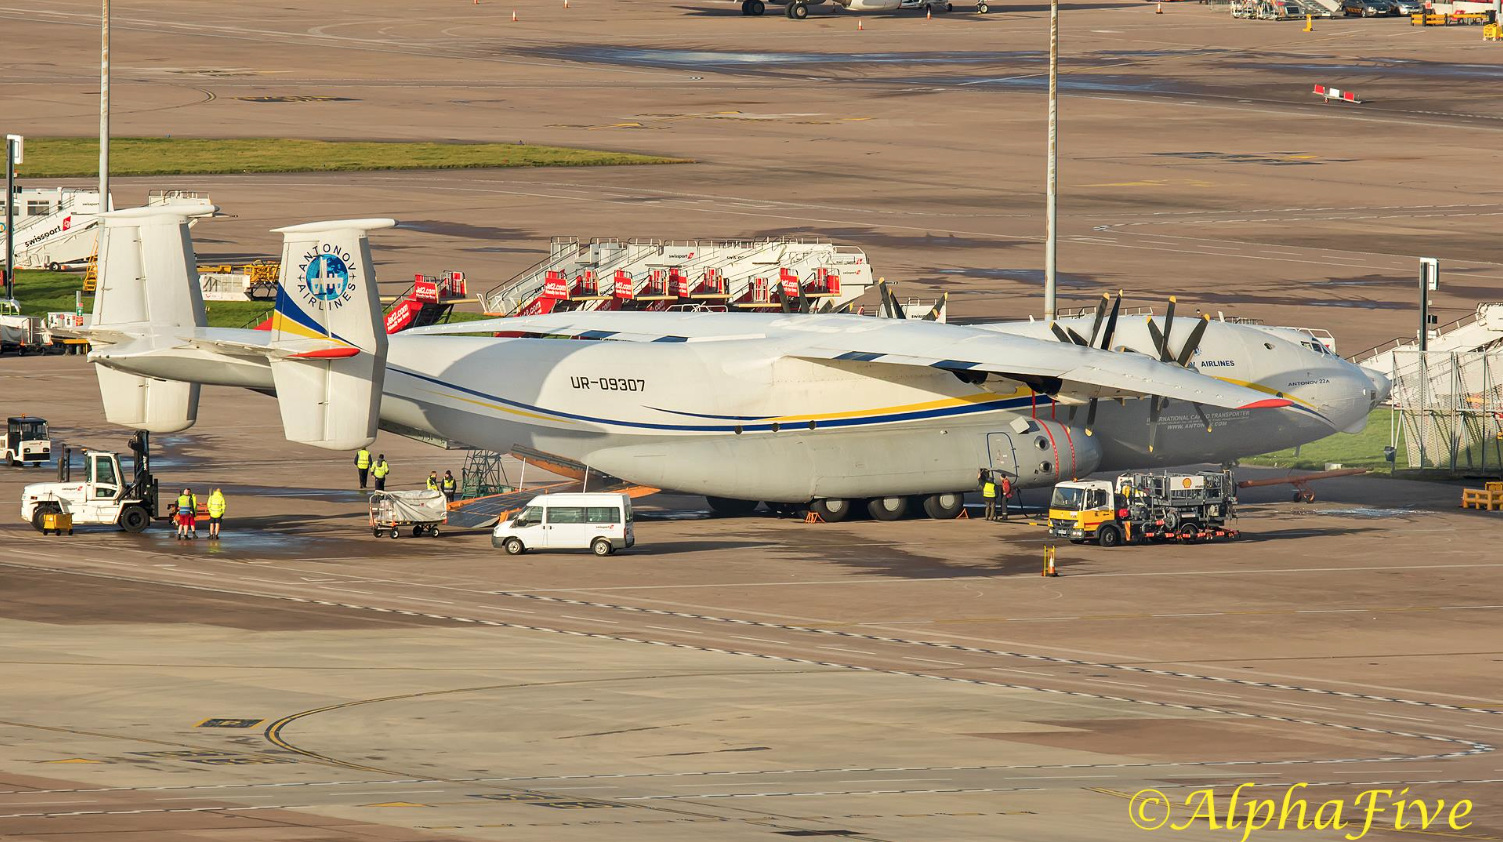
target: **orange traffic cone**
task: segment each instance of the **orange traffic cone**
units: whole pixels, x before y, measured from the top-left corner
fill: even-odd
[[[926,23],[932,19],[932,9],[926,8]]]
[[[511,17],[511,22],[518,22],[518,16],[516,11],[513,11]]]
[[[1050,544],[1045,546],[1045,563],[1042,575],[1046,577],[1056,577],[1059,575],[1056,569],[1055,562],[1055,545]]]
[[[564,0],[563,6],[566,11],[569,7],[569,0]]]
[[[864,30],[864,26],[862,21],[858,18],[858,31],[862,31]]]
[[[1156,11],[1155,13],[1160,15],[1163,14],[1162,2],[1156,3]]]

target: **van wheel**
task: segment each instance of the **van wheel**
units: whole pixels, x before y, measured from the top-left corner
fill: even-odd
[[[128,506],[122,510],[119,519],[119,525],[125,531],[133,534],[143,532],[150,525],[150,518],[146,510],[139,506]]]
[[[604,538],[597,538],[592,543],[592,549],[595,555],[603,557],[613,553],[614,549],[610,541]]]
[[[503,546],[506,553],[510,555],[520,555],[525,553],[526,549],[522,542],[516,538],[509,538],[504,541]]]
[[[1122,543],[1122,534],[1120,529],[1114,526],[1109,525],[1098,528],[1098,541],[1100,546],[1104,548],[1110,548],[1118,546]]]

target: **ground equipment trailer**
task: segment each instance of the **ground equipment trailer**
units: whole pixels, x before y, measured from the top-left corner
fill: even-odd
[[[1185,543],[1235,537],[1239,534],[1226,523],[1235,515],[1236,485],[1229,470],[1194,473],[1144,472],[1120,475],[1115,481],[1095,480],[1064,482],[1056,485],[1049,511],[1049,534],[1054,537],[1066,538],[1075,543],[1094,541],[1105,547],[1155,540],[1177,540]]]
[[[52,446],[49,436],[47,420],[35,417],[20,416],[8,418],[3,452],[0,456],[8,466],[28,466],[37,465],[50,460]]]
[[[125,482],[118,455],[104,451],[84,451],[83,478],[73,480],[69,447],[59,447],[58,481],[28,485],[22,490],[21,517],[41,532],[47,514],[65,513],[71,516],[72,525],[117,525],[126,532],[137,533],[147,528],[160,512],[158,481],[149,470],[149,434],[139,430],[131,439],[130,446],[134,454],[133,479]]]

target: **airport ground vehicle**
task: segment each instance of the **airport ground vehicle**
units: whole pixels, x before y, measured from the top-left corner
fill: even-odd
[[[447,523],[447,497],[439,490],[416,490],[412,491],[374,491],[369,499],[371,528],[375,537],[386,535],[395,540],[404,531],[410,528],[412,537],[420,537],[425,534],[432,538],[440,535],[440,526]]]
[[[1151,540],[1176,540],[1188,543],[1238,535],[1225,524],[1235,513],[1235,483],[1229,470],[1197,473],[1141,472],[1120,475],[1115,481],[1089,480],[1058,483],[1055,488],[1049,511],[1049,534],[1079,543],[1094,541],[1105,547]]]
[[[1389,15],[1393,13],[1391,4],[1386,0],[1343,0],[1343,11],[1348,16],[1373,17]]]
[[[590,549],[599,557],[635,545],[631,498],[626,494],[562,493],[535,497],[511,519],[497,524],[492,533],[492,545],[514,556],[532,549]]]
[[[58,448],[58,481],[27,485],[21,496],[21,517],[40,531],[47,513],[70,513],[74,525],[117,525],[126,532],[140,533],[159,517],[160,506],[157,480],[150,471],[148,454],[149,433],[138,431],[131,439],[130,445],[135,457],[132,481],[125,482],[118,455],[105,451],[84,451],[84,477],[76,482],[71,476],[70,447]]]
[[[35,417],[20,416],[8,418],[3,451],[0,455],[8,466],[27,466],[40,464],[50,460],[52,446],[49,436],[47,420]]]

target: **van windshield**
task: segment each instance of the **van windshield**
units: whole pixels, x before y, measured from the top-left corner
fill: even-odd
[[[519,526],[533,525],[541,523],[543,518],[543,508],[539,506],[528,506],[518,513],[513,519],[513,524]]]

